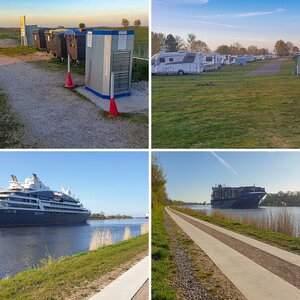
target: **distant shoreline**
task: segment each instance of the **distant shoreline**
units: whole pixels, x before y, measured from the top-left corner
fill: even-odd
[[[88,219],[91,220],[115,220],[113,219],[117,220],[128,219],[133,219],[133,217],[132,216],[122,215],[112,215],[108,216],[102,215],[92,214],[90,218]]]

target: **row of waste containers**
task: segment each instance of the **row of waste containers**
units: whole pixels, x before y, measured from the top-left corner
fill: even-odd
[[[56,57],[62,60],[66,59],[69,53],[71,60],[78,62],[79,63],[85,61],[86,39],[86,35],[87,31],[81,31],[77,29],[54,29],[42,28],[38,28],[32,31],[35,47],[39,50],[44,50],[46,49],[48,53],[52,53]]]

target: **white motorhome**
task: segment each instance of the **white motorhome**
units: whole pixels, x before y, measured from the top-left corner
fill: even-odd
[[[255,60],[255,56],[253,55],[245,55],[244,58],[246,59],[246,63],[254,62]]]
[[[170,74],[168,75],[176,74],[180,75],[189,74],[199,74],[204,71],[203,60],[203,54],[196,52],[163,52],[156,54],[152,57],[151,62],[151,66],[152,74],[158,75],[161,74]]]
[[[203,54],[203,57],[204,71],[217,70],[221,68],[222,66],[222,58],[220,54],[216,53],[211,53],[207,54]]]
[[[245,66],[247,62],[245,57],[243,56],[239,56],[235,58],[235,65],[244,66]]]
[[[236,56],[230,55],[225,55],[225,58],[223,62],[223,65],[230,65],[235,64],[235,60]]]

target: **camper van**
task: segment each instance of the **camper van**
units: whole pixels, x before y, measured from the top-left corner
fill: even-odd
[[[253,55],[246,55],[244,56],[246,60],[246,63],[254,62],[255,60],[255,56]]]
[[[201,53],[195,52],[163,52],[154,55],[151,59],[151,69],[153,75],[174,75],[179,74],[177,75],[192,74],[201,74],[204,70],[203,61],[203,57]]]
[[[244,66],[245,66],[247,62],[245,57],[241,56],[237,57],[235,59],[235,65]]]
[[[235,64],[235,60],[236,56],[229,55],[225,55],[225,58],[223,62],[223,65],[230,65]]]
[[[220,54],[216,53],[208,54],[203,54],[203,57],[204,71],[217,70],[221,68],[222,66],[222,59]]]

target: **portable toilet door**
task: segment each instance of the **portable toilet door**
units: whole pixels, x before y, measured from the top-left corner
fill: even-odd
[[[129,96],[131,91],[131,84],[132,68],[134,44],[134,30],[94,30],[88,32],[86,36],[86,54],[85,77],[85,88],[96,95],[105,99],[110,99],[111,74],[114,73],[114,93],[115,98],[125,96]]]

